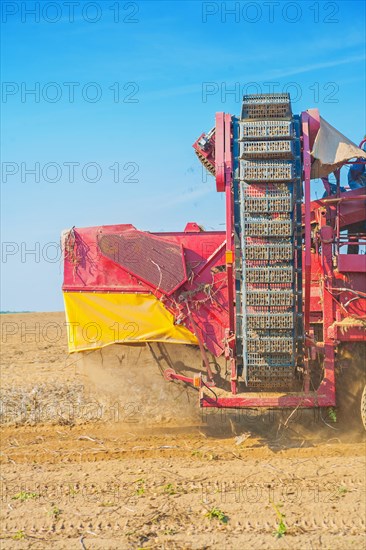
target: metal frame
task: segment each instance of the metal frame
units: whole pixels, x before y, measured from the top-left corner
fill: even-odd
[[[231,391],[234,395],[237,393],[237,372],[235,342],[235,316],[234,293],[234,264],[235,258],[234,235],[234,207],[233,184],[233,156],[231,148],[232,140],[232,118],[230,114],[220,113],[216,113],[215,156],[216,187],[219,192],[225,192],[226,214],[226,250],[225,254],[228,291],[229,317],[229,325],[226,329],[225,340],[225,356],[229,364],[231,380],[230,379]]]
[[[329,288],[333,283],[334,274],[333,269],[332,242],[329,236],[326,216],[320,215],[317,210],[317,219],[320,228],[321,252],[321,264],[323,275],[321,288],[323,308],[323,346],[318,346],[311,337],[310,319],[311,303],[312,271],[312,254],[311,250],[312,238],[312,224],[311,183],[311,149],[320,124],[319,114],[317,110],[302,112],[301,119],[304,195],[303,215],[304,249],[304,292],[305,364],[304,391],[295,393],[249,393],[245,395],[214,398],[204,394],[204,387],[201,383],[200,394],[200,407],[235,408],[255,407],[278,408],[305,408],[334,406],[336,402],[335,385],[335,347],[338,342],[336,335],[332,327],[336,317],[335,303]],[[310,391],[309,357],[314,349],[324,354],[324,377],[317,391]],[[224,138],[216,140],[216,158],[219,162],[224,156]],[[222,188],[226,175],[224,162],[223,170],[217,170],[216,174],[219,179],[218,188]],[[226,207],[227,221],[232,219],[233,202],[226,200]],[[353,338],[358,340],[365,338],[360,333],[359,329],[355,329],[351,332]],[[223,114],[219,113],[215,122],[222,125]],[[217,138],[224,134],[221,125]]]
[[[341,229],[352,223],[366,219],[364,188],[348,191],[346,197],[340,193],[339,184],[337,195],[311,202],[311,150],[320,125],[319,113],[315,108],[302,113],[297,119],[301,126],[304,197],[302,212],[302,239],[299,231],[299,245],[304,244],[304,253],[298,252],[297,265],[300,274],[303,261],[303,284],[305,292],[303,303],[305,333],[304,346],[304,392],[244,392],[238,395],[238,374],[242,375],[240,360],[240,339],[236,342],[235,335],[242,330],[236,290],[236,277],[239,272],[238,257],[236,250],[239,226],[238,213],[238,190],[234,177],[236,152],[231,151],[235,141],[233,134],[236,130],[235,119],[230,114],[216,113],[215,142],[215,170],[217,191],[225,193],[226,213],[226,232],[201,232],[197,224],[189,223],[183,233],[153,233],[153,237],[180,245],[185,262],[189,265],[189,258],[199,258],[198,264],[191,260],[189,277],[182,284],[178,294],[166,296],[147,281],[133,277],[125,267],[114,265],[111,260],[100,255],[95,263],[98,269],[92,271],[93,259],[89,257],[89,250],[96,246],[98,235],[102,228],[87,228],[79,230],[84,262],[77,266],[65,253],[65,279],[63,288],[65,292],[125,292],[154,293],[177,320],[197,336],[207,376],[184,376],[171,369],[165,371],[166,380],[178,380],[200,389],[200,406],[223,408],[295,408],[335,406],[335,349],[339,342],[358,342],[366,340],[365,331],[356,323],[345,326],[340,324],[344,311],[360,311],[355,317],[366,314],[366,303],[355,306],[366,294],[362,290],[361,256],[338,254],[345,243],[340,237]],[[231,395],[227,392],[216,397],[204,392],[215,384],[205,349],[218,356],[223,352],[229,366]],[[310,361],[316,352],[324,355],[324,375],[317,391],[310,391]],[[202,294],[202,286],[209,281],[221,294],[221,302],[190,299],[190,296]],[[322,342],[315,342],[312,326],[315,322],[323,324]],[[119,233],[132,225],[104,227],[107,233]],[[214,333],[215,343],[204,327],[211,322],[220,329]],[[215,249],[203,253],[201,243],[207,242],[208,237],[212,240]],[[215,268],[219,268],[219,278],[213,274]],[[217,337],[221,332],[225,335],[222,341]],[[356,287],[355,297],[349,297]],[[226,267],[226,275],[223,269],[223,261]],[[342,291],[346,297],[339,296]]]

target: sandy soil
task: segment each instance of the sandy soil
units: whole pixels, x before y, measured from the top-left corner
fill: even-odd
[[[111,395],[109,366],[89,383],[80,356],[68,357],[64,320],[62,313],[2,315],[1,495],[1,548],[130,549],[146,548],[183,549],[358,549],[366,547],[365,526],[365,439],[342,431],[327,418],[311,412],[289,418],[289,413],[264,414],[224,412],[208,414],[196,409],[195,395],[163,380],[160,373],[136,375],[136,365],[129,370],[135,384],[142,383],[140,388],[134,387],[122,375]],[[97,392],[98,382],[103,388],[103,394]]]

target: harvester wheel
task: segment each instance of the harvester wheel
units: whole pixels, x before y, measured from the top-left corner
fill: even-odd
[[[365,362],[366,352],[366,346],[362,343],[357,343],[353,344],[346,344],[339,348],[338,352],[336,384],[337,392],[337,417],[341,430],[349,434],[357,432],[362,434],[366,426],[366,392],[365,388],[366,378],[366,366]]]
[[[366,385],[365,385],[362,396],[361,401],[361,418],[365,429],[366,431]]]

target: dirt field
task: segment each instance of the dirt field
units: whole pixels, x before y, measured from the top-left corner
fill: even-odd
[[[206,414],[197,409],[195,397],[180,386],[166,383],[157,370],[150,382],[142,371],[137,379],[132,365],[131,374],[143,387],[132,385],[129,378],[120,377],[113,392],[103,396],[94,391],[95,384],[111,386],[108,372],[98,375],[89,386],[80,356],[68,357],[63,313],[1,315],[2,333],[1,483],[2,489],[1,548],[128,549],[295,549],[360,549],[366,547],[365,526],[365,438],[355,434],[345,434],[326,417],[310,412],[301,415],[240,413],[231,412]]]

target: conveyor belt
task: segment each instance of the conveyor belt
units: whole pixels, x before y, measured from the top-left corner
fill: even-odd
[[[292,116],[289,94],[244,95],[241,118],[234,122],[237,126],[234,138],[236,205],[235,213],[237,261],[237,348],[242,360],[242,375],[249,387],[289,387],[294,379],[298,350],[301,303],[301,262],[299,218],[301,214],[300,178],[301,174],[299,125],[297,118]]]

